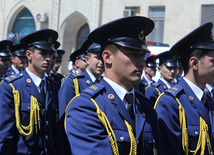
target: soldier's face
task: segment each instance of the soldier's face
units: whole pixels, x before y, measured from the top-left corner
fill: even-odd
[[[57,72],[61,65],[61,61],[59,61],[55,60],[54,64],[53,65],[52,70],[55,74]]]
[[[36,48],[34,52],[28,50],[27,49],[26,54],[28,58],[29,62],[28,68],[30,68],[32,72],[36,73],[34,74],[39,73],[44,74],[46,72],[50,69],[51,62],[53,58],[53,53],[54,52],[50,51],[43,50],[37,49]]]
[[[15,68],[19,70],[20,72],[22,68],[24,68],[27,62],[27,58],[26,57],[22,57],[14,56],[15,57],[11,57],[11,60]]]
[[[6,73],[11,64],[10,59],[9,57],[0,57],[0,72],[2,73]]]
[[[86,56],[85,59],[88,66],[88,70],[97,78],[99,78],[104,71],[103,63],[102,62],[100,58],[97,54],[90,53],[89,56]]]
[[[160,72],[161,76],[161,78],[167,81],[167,82],[171,83],[173,79],[174,79],[177,72],[177,67],[167,67],[166,65],[162,64],[162,65],[158,67],[158,71]]]
[[[111,55],[107,57],[109,59],[105,61],[109,64],[106,65],[105,71],[106,73],[106,69],[111,68],[110,73],[108,78],[109,78],[126,89],[128,91],[129,91],[136,85],[141,82],[141,77],[143,70],[144,65],[145,67],[145,51],[137,51],[122,47],[116,47],[118,48],[117,52],[114,53],[110,53]],[[103,54],[103,59],[104,57],[104,52]]]
[[[203,84],[210,83],[214,83],[214,51],[211,51],[206,54],[208,55],[206,55],[200,59],[199,60],[195,66],[196,70],[198,74],[198,78],[199,82]]]
[[[154,77],[156,73],[156,67],[144,67],[144,70],[146,74],[150,77]]]
[[[77,71],[80,73],[84,72],[87,66],[86,62],[84,60],[80,59],[79,59],[75,61],[75,64],[77,68]]]

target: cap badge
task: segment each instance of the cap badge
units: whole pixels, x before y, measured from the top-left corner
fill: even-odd
[[[114,95],[113,94],[109,94],[108,97],[108,99],[113,100],[114,100]]]
[[[139,34],[139,39],[142,40],[144,39],[144,32],[142,30]]]
[[[174,60],[176,60],[176,56],[174,54],[173,59]]]
[[[6,50],[10,51],[10,50],[9,46],[6,46]]]
[[[24,52],[24,48],[22,48],[21,51]]]
[[[52,43],[52,39],[51,36],[48,40],[49,43]]]

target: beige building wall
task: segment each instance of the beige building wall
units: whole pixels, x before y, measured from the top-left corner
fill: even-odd
[[[31,13],[35,19],[36,29],[37,30],[44,28],[50,28],[55,30],[59,32],[59,37],[58,41],[61,43],[60,49],[64,49],[66,53],[63,57],[63,61],[62,66],[59,71],[63,74],[66,74],[68,71],[67,67],[70,53],[76,49],[77,43],[77,35],[80,28],[87,23],[91,32],[93,30],[97,27],[112,20],[123,17],[123,10],[127,7],[139,7],[138,15],[149,17],[149,7],[154,7],[165,6],[164,34],[164,38],[163,42],[168,44],[171,46],[175,43],[181,38],[200,25],[201,25],[201,6],[207,4],[214,4],[214,0],[0,0],[0,40],[7,39],[8,32],[11,30],[14,20],[16,16],[22,9],[26,7]],[[40,12],[47,13],[48,19],[46,22],[36,22],[36,14]]]

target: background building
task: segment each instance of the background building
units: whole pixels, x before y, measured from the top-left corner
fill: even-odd
[[[66,53],[63,57],[62,65],[59,71],[65,75],[68,71],[67,67],[70,53],[79,47],[80,47],[91,31],[97,27],[112,20],[126,16],[139,15],[151,18],[155,23],[155,30],[147,37],[147,41],[156,42],[156,45],[163,45],[167,44],[171,46],[185,35],[203,23],[210,21],[214,23],[214,0],[77,0],[9,0],[0,0],[0,40],[7,39],[12,40],[15,44],[18,43],[20,38],[36,30],[47,28],[51,28],[59,32],[59,37],[58,41],[61,43],[60,49],[64,49]]]

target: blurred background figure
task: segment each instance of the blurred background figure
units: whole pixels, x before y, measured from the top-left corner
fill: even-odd
[[[25,52],[24,46],[21,44],[16,44],[18,45],[14,45],[12,48],[11,53],[12,54],[10,58],[10,59],[12,63],[11,67],[9,67],[7,73],[6,72],[5,76],[9,76],[15,74],[17,74],[21,72],[25,69],[27,62],[27,58]]]
[[[72,53],[71,53],[70,57],[70,61],[68,61],[72,64],[72,68],[70,64],[69,66],[70,70],[69,68],[70,73],[80,73],[84,72],[87,66],[85,59],[86,54],[85,53],[80,50],[82,49],[77,49],[77,50]]]
[[[10,58],[11,54],[10,54],[12,46],[13,46],[13,43],[11,41],[7,40],[2,40],[4,41],[0,41],[0,76],[1,80],[4,78],[7,71],[11,64]]]
[[[145,89],[145,95],[148,99],[152,101],[153,104],[155,104],[155,102],[159,95],[169,88],[171,88],[173,84],[173,79],[174,79],[177,72],[177,70],[178,64],[176,55],[172,55],[167,51],[162,53],[161,53],[155,56],[156,59],[159,59],[159,63],[158,70],[159,71],[161,76],[157,82],[152,84]]]
[[[146,66],[144,68],[144,73],[145,73],[143,77],[142,78],[141,82],[137,85],[137,89],[141,94],[145,95],[145,88],[150,85],[150,84],[156,82],[151,78],[154,77],[156,74],[156,69],[157,65],[156,64],[155,57],[154,55],[152,56],[147,57],[146,61],[144,62],[146,62]]]

